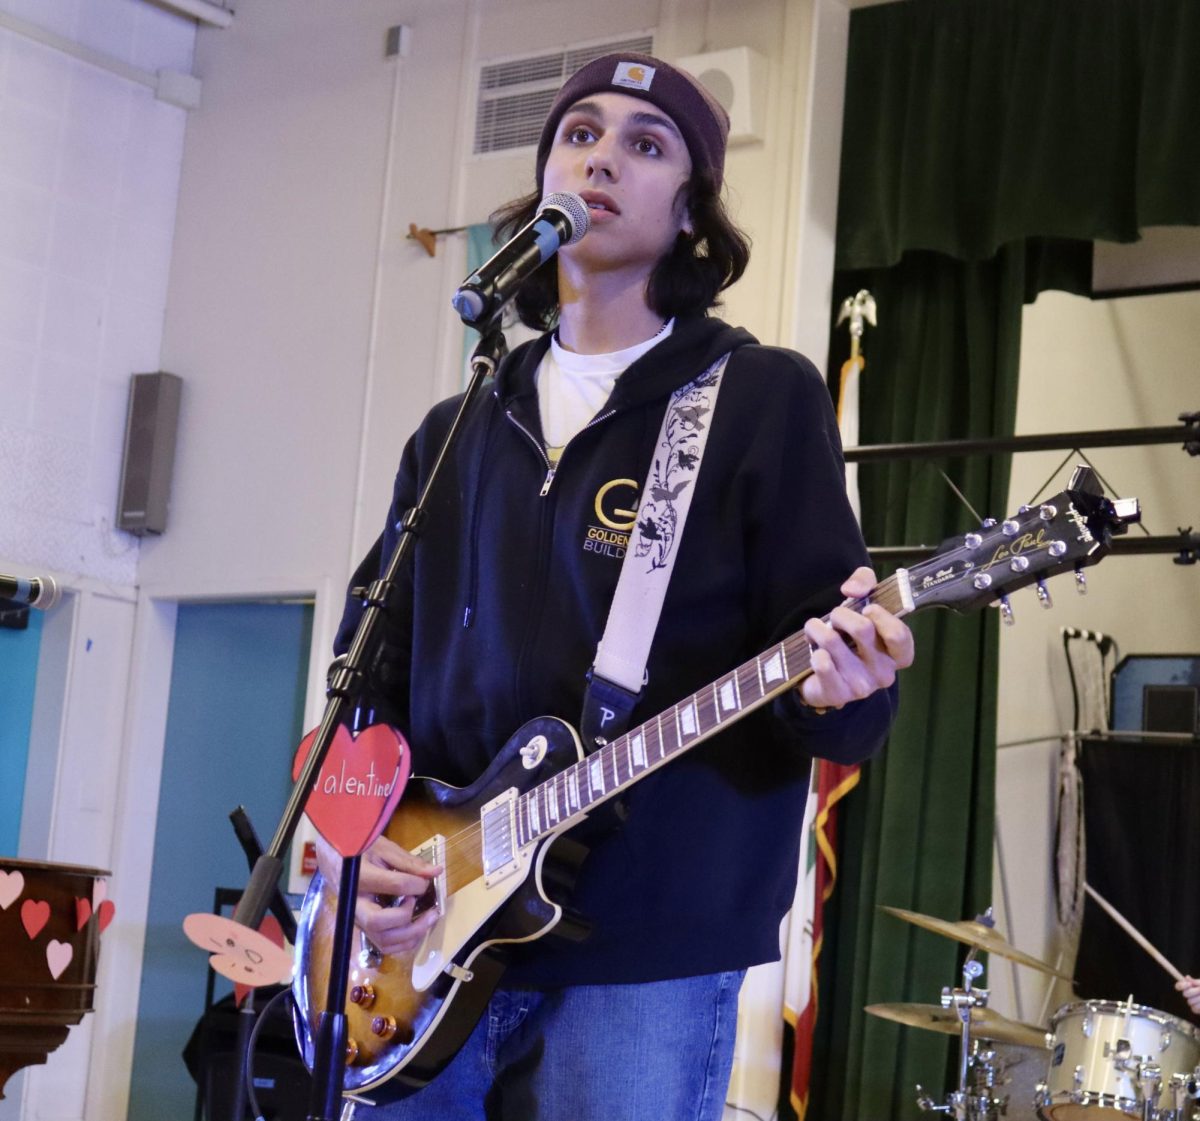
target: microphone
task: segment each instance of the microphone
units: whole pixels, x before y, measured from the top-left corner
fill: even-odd
[[[489,260],[463,281],[450,302],[466,325],[481,329],[512,299],[522,282],[564,245],[577,243],[587,232],[590,223],[587,206],[577,193],[556,192],[543,199],[534,218]]]
[[[60,591],[55,581],[51,577],[35,578],[24,578],[0,574],[0,599],[8,599],[20,604],[43,610],[49,610],[59,601]]]

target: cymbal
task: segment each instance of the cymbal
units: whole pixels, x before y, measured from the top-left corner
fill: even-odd
[[[922,928],[1041,971],[1063,980],[1070,981],[1072,977],[1057,970],[1048,964],[1015,948],[995,929],[973,920],[951,921],[881,904],[880,909],[899,918]]]
[[[870,1014],[902,1024],[950,1034],[957,1034],[962,1030],[957,1011],[936,1005],[915,1003],[886,1003],[865,1006],[865,1011]],[[1033,1025],[1011,1020],[987,1008],[975,1008],[970,1011],[972,1036],[995,1042],[1009,1043],[1041,1048],[1048,1048],[1047,1032]]]

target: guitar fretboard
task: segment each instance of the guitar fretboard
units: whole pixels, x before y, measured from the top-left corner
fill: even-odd
[[[516,799],[517,842],[521,848],[619,793],[640,778],[791,688],[811,673],[811,648],[804,631],[798,631],[646,722],[604,745]],[[879,603],[898,617],[913,609],[906,570],[901,569],[877,585],[867,596],[847,603],[859,612],[869,603]]]

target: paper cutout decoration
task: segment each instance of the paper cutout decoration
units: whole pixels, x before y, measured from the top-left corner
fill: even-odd
[[[371,725],[354,738],[344,726],[338,728],[307,802],[305,812],[320,833],[341,856],[348,857],[361,853],[382,833],[398,803],[409,776],[411,761],[407,743],[399,731],[388,725]],[[302,740],[295,758],[292,777],[298,779],[317,735],[315,729]]]
[[[215,971],[237,983],[250,987],[290,982],[293,969],[292,955],[268,937],[226,917],[205,913],[194,913],[186,917],[183,924],[184,933],[196,945],[211,952],[210,964]]]
[[[6,910],[20,896],[24,889],[25,883],[23,874],[18,870],[10,872],[0,871],[0,910]]]
[[[56,981],[71,963],[73,956],[73,948],[69,943],[65,943],[52,939],[48,944],[46,950],[46,957],[52,978]]]
[[[28,936],[32,940],[44,928],[50,917],[50,906],[48,902],[29,899],[23,903],[20,911],[22,923]]]

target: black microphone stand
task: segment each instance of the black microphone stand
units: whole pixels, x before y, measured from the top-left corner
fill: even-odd
[[[256,931],[271,901],[283,869],[283,857],[298,827],[304,806],[344,715],[361,693],[365,674],[377,650],[383,622],[400,573],[425,523],[428,502],[446,457],[455,444],[466,415],[507,350],[498,315],[481,328],[481,338],[471,357],[472,376],[459,408],[439,450],[415,506],[406,512],[399,527],[400,535],[383,575],[364,589],[354,589],[353,594],[361,594],[365,608],[345,659],[330,673],[325,710],[303,770],[298,777],[268,849],[256,862],[246,889],[233,914],[233,921]],[[338,1121],[344,1082],[346,1043],[345,1002],[360,862],[360,855],[343,860],[335,923],[326,1007],[320,1018],[314,1044],[313,1087],[307,1121]]]

